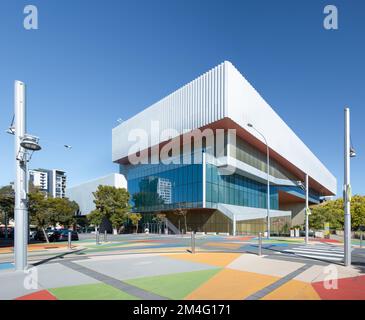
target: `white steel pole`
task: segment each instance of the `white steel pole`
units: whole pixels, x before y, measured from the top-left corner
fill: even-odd
[[[255,130],[258,134],[262,136],[262,137],[265,142],[266,146],[267,166],[267,239],[271,238],[270,237],[270,191],[270,161],[269,146],[267,140],[263,134],[258,130],[250,123],[247,124],[247,125]]]
[[[345,129],[344,152],[344,262],[345,266],[351,265],[351,226],[350,203],[350,196],[351,191],[350,182],[350,112],[349,108],[345,108],[344,113],[345,111]]]
[[[25,121],[26,117],[25,110],[25,84],[19,81],[15,81],[14,109],[15,113],[15,163],[16,167],[14,187],[15,191],[15,204],[14,211],[15,223],[14,246],[15,270],[20,271],[25,270],[27,266],[27,255],[28,233],[28,219],[26,186],[27,180],[25,150],[20,145],[21,140],[25,133],[26,129],[26,125]]]
[[[205,208],[206,208],[206,154],[205,150],[203,150],[202,155],[202,181],[202,207]]]
[[[305,176],[305,215],[305,243],[308,244],[309,238],[309,178],[307,173]]]
[[[267,142],[265,138],[265,140],[267,148],[267,239],[271,238],[270,237],[270,179],[270,162],[269,151],[269,147]]]
[[[233,236],[236,236],[236,232],[237,234],[236,229],[236,216],[237,215],[233,214],[233,233],[232,231]]]

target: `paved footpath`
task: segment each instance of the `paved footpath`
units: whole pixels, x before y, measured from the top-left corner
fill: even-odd
[[[257,245],[255,239],[234,237],[203,237],[197,240],[196,254],[188,253],[189,238],[157,237],[144,238],[135,236],[96,245],[93,241],[81,241],[79,246],[71,251],[60,252],[44,256],[43,252],[32,256],[31,262],[33,267],[28,273],[14,271],[12,263],[6,262],[0,263],[0,299],[43,299],[47,300],[100,299],[203,299],[268,300],[299,299],[303,300],[336,299],[365,299],[365,254],[364,249],[355,248],[358,263],[351,267],[343,267],[335,258],[341,258],[341,247],[333,244],[313,243],[306,246],[302,243],[281,240],[277,241],[272,240],[264,242],[263,256],[257,256]]]

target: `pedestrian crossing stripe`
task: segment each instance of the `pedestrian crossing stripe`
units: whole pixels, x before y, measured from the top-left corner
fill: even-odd
[[[325,246],[303,246],[301,247],[296,247],[289,249],[284,250],[285,254],[286,253],[294,254],[299,257],[312,258],[321,260],[336,261],[343,261],[344,257],[344,253],[341,249],[341,248]]]
[[[296,255],[300,257],[311,258],[320,260],[337,261],[342,261],[345,259],[342,257],[326,257],[317,255],[303,254],[298,254]]]
[[[305,254],[312,254],[317,255],[330,256],[334,256],[343,257],[343,253],[339,254],[340,253],[334,253],[318,252],[309,251],[299,250],[292,250],[288,249],[290,250],[286,250],[286,252],[300,253],[300,254],[304,253]]]
[[[297,250],[315,252],[323,252],[338,253],[342,253],[345,251],[341,250],[330,250],[320,249],[314,248],[316,249],[306,248],[293,248],[291,249],[287,249],[290,250]]]

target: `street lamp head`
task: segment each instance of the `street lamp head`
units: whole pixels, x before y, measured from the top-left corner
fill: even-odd
[[[25,135],[21,140],[20,144],[24,149],[32,151],[37,151],[41,150],[41,147],[38,142],[39,140],[39,138],[34,136],[29,135]]]
[[[65,148],[68,149],[72,149],[72,146],[68,145],[64,145]]]
[[[254,126],[250,123],[247,123],[247,126],[252,128]]]
[[[356,157],[356,152],[354,148],[352,146],[350,149],[350,156],[351,158]]]
[[[13,135],[15,134],[15,128],[13,126],[9,127],[6,131],[6,133]]]

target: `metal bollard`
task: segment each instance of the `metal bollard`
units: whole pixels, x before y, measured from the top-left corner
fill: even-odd
[[[363,232],[361,230],[360,237],[360,248],[362,248]]]
[[[259,242],[258,255],[261,256],[262,256],[262,234],[260,231],[259,236]]]
[[[194,254],[195,254],[195,234],[193,230],[191,233],[191,253]]]
[[[108,241],[107,240],[107,232],[105,229],[104,234],[104,242]]]
[[[71,249],[71,231],[68,231],[68,249]]]

